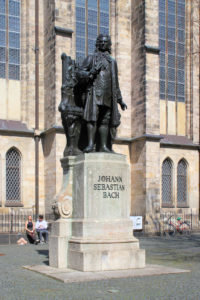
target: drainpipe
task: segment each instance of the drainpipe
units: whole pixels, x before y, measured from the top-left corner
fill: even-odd
[[[39,138],[40,140],[39,133],[39,0],[35,0],[35,212],[36,218],[38,217],[39,213]]]

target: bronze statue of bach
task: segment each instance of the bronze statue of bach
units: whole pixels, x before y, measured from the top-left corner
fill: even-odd
[[[88,80],[85,96],[83,119],[87,122],[88,144],[84,151],[85,152],[91,152],[95,150],[95,136],[98,129],[100,141],[99,152],[111,152],[111,148],[108,148],[108,144],[109,130],[111,135],[115,135],[116,129],[120,123],[120,115],[117,104],[119,103],[123,111],[127,108],[126,104],[122,100],[121,92],[119,86],[117,64],[115,59],[111,57],[111,41],[110,36],[101,34],[97,37],[96,44],[96,49],[93,55],[86,57],[82,64],[81,68]]]
[[[82,112],[81,123],[82,127],[86,126],[87,138],[87,146],[80,150],[87,153],[92,152],[112,152],[112,142],[116,135],[116,130],[120,123],[120,114],[118,108],[118,104],[120,105],[122,110],[127,109],[127,105],[123,102],[118,80],[118,72],[116,60],[111,57],[111,39],[109,35],[100,34],[97,38],[96,43],[96,48],[94,54],[86,57],[81,65],[77,66],[73,60],[73,65],[76,65],[74,73],[75,77],[74,85],[70,86],[71,90],[70,99],[73,99],[73,111],[75,111],[75,106],[78,106]],[[72,127],[72,124],[68,127],[69,122],[66,121],[69,116],[69,110],[71,109],[71,105],[68,100],[67,93],[69,94],[69,87],[66,93],[68,78],[65,85],[62,88],[64,97],[59,107],[64,127],[68,140],[70,136],[66,133],[76,130],[74,128],[79,128],[80,116],[79,116],[77,125]],[[75,131],[81,134],[75,136],[76,143],[73,147],[73,142],[69,143],[72,147],[65,150],[64,155],[77,155],[78,140],[83,140],[82,134],[80,130]],[[64,68],[63,75],[67,78],[67,74]],[[66,56],[65,59],[70,58]]]

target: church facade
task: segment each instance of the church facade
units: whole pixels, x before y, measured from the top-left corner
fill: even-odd
[[[128,109],[121,113],[121,124],[113,147],[116,152],[126,155],[131,167],[131,215],[140,215],[144,217],[146,227],[154,230],[154,220],[166,212],[199,214],[199,79],[199,1],[181,0],[21,0],[0,0],[0,84],[1,90],[0,109],[0,213],[18,210],[48,214],[52,212],[51,206],[62,185],[62,170],[60,162],[66,143],[65,137],[58,108],[61,98],[62,66],[60,55],[64,52],[80,63],[85,56],[94,52],[96,36],[100,33],[110,34],[112,41],[112,56],[117,60],[120,89]]]

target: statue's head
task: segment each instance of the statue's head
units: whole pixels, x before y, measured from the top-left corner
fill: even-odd
[[[96,50],[98,50],[102,52],[109,51],[107,52],[111,53],[111,39],[109,35],[105,34],[99,34],[96,40]]]

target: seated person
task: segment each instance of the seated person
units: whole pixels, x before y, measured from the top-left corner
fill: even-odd
[[[47,222],[43,219],[43,215],[39,215],[38,221],[37,221],[35,226],[36,230],[37,233],[40,240],[40,243],[42,243],[43,237],[44,235],[44,242],[48,242],[48,233],[47,226],[48,228]]]
[[[27,243],[27,242],[22,236],[17,242],[18,245],[26,245]]]
[[[28,220],[25,223],[25,228],[28,241],[32,244],[36,243],[35,230],[35,225],[32,219],[32,216],[28,216]]]

